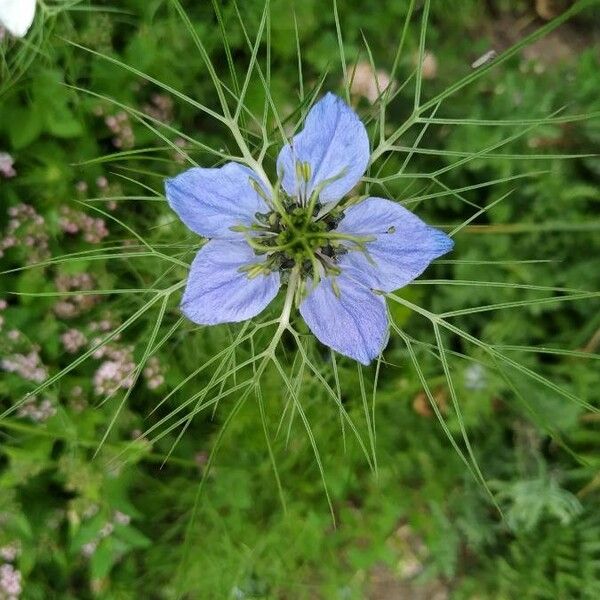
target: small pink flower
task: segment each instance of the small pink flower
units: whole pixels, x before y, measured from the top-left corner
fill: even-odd
[[[162,386],[165,381],[162,368],[159,359],[155,356],[149,358],[144,369],[143,373],[148,389],[154,390]]]
[[[96,179],[96,184],[98,188],[102,189],[106,189],[108,186],[108,181],[106,177],[105,176],[101,176]]]
[[[136,365],[133,359],[133,353],[131,348],[117,348],[113,346],[107,345],[99,349],[102,352],[97,352],[95,357],[107,359],[100,366],[94,375],[93,380],[94,388],[97,395],[108,395],[113,393],[118,389],[129,389],[133,384],[133,375]]]
[[[0,568],[0,590],[7,598],[7,600],[12,600],[18,598],[22,591],[22,574],[10,564],[3,564]]]
[[[86,182],[84,181],[78,181],[75,186],[77,192],[83,194],[88,191],[88,186]]]
[[[60,337],[61,341],[66,351],[70,353],[75,353],[86,344],[87,340],[85,336],[82,332],[78,330],[73,328],[64,333]]]
[[[95,552],[97,548],[97,542],[93,540],[83,545],[81,549],[81,553],[86,557],[88,558],[92,556]]]
[[[173,100],[168,95],[155,93],[151,97],[151,102],[143,106],[144,112],[156,120],[165,123],[170,123],[173,119]]]
[[[21,546],[19,541],[14,541],[0,548],[0,558],[1,558],[8,562],[12,562],[20,555],[21,551]]]
[[[8,213],[10,218],[4,234],[4,238],[0,238],[0,256],[4,250],[23,244],[33,249],[27,251],[27,263],[30,264],[38,262],[49,257],[48,243],[49,237],[46,230],[44,218],[36,212],[32,206],[25,204],[21,204],[9,208]]]
[[[14,168],[14,161],[13,157],[9,154],[4,152],[0,152],[0,175],[6,178],[11,178],[16,176],[16,171]]]
[[[350,74],[351,85],[350,90],[352,94],[365,97],[371,104],[375,103],[381,94],[393,83],[388,73],[382,70],[375,71],[369,62],[358,62]]]
[[[104,220],[101,218],[94,218],[81,211],[75,210],[63,205],[61,209],[61,217],[58,224],[65,233],[74,234],[81,232],[85,240],[89,243],[100,243],[109,233]]]
[[[56,409],[50,400],[48,399],[38,402],[35,396],[25,401],[19,408],[17,416],[21,418],[27,418],[34,422],[43,423],[56,414]]]
[[[2,359],[0,366],[6,371],[15,373],[25,379],[38,383],[43,382],[48,376],[48,371],[41,361],[38,351],[35,347],[27,354],[16,354],[10,355]],[[8,333],[9,339],[14,330]]]
[[[122,512],[117,510],[114,514],[114,522],[120,525],[126,526],[130,524],[131,520],[130,516]]]
[[[58,301],[54,306],[54,312],[60,317],[66,319],[77,316],[91,309],[96,304],[99,298],[96,294],[83,294],[69,295]],[[89,291],[93,289],[95,284],[94,280],[89,273],[82,273],[71,275],[64,274],[58,275],[55,279],[55,283],[56,289],[60,292]]]
[[[114,525],[110,522],[108,522],[100,529],[99,534],[101,538],[103,538],[107,537],[113,533],[114,529]]]

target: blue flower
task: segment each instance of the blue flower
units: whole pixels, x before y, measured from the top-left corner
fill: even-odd
[[[433,260],[451,250],[454,242],[444,233],[431,227],[396,202],[376,197],[344,197],[357,185],[369,162],[369,143],[366,129],[352,109],[330,92],[312,107],[306,118],[304,129],[282,148],[277,161],[278,182],[273,188],[254,171],[237,163],[229,163],[219,168],[193,168],[166,182],[166,195],[171,207],[191,230],[209,240],[200,250],[192,263],[181,305],[183,313],[195,323],[208,325],[246,320],[260,314],[275,297],[282,283],[294,286],[300,313],[317,339],[342,354],[366,364],[381,353],[387,343],[389,326],[384,294],[402,287],[420,275]]]

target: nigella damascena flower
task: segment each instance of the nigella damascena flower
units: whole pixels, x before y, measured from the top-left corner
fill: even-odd
[[[339,97],[329,93],[312,107],[306,118],[304,129],[282,148],[277,161],[278,181],[273,187],[259,174],[237,163],[229,163],[219,168],[193,168],[166,182],[166,195],[171,207],[191,230],[209,240],[200,250],[192,263],[181,306],[185,315],[198,325],[242,321],[260,314],[275,297],[282,283],[295,287],[299,311],[310,329],[321,342],[342,354],[366,364],[381,353],[387,341],[389,325],[384,295],[407,284],[423,272],[430,262],[449,251],[453,244],[449,237],[428,225],[396,202],[376,197],[344,198],[358,183],[369,162],[369,143],[366,129],[357,116]]]

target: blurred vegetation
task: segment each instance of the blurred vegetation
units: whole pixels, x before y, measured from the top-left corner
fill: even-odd
[[[594,5],[450,98],[434,116],[446,122],[409,130],[381,169],[381,178],[398,172],[409,155],[404,177],[371,186],[381,195],[405,201],[429,222],[454,230],[481,208],[499,201],[458,232],[456,250],[399,294],[435,313],[457,312],[451,323],[561,387],[581,402],[573,402],[506,363],[501,371],[484,349],[445,329],[441,334],[454,384],[450,389],[429,321],[396,304],[389,307],[417,356],[417,370],[401,337],[393,335],[382,363],[366,370],[338,357],[336,364],[343,405],[366,440],[375,386],[376,474],[321,381],[306,370],[292,339],[285,339],[286,359],[316,441],[335,520],[334,525],[318,464],[302,419],[274,370],[266,370],[260,394],[228,421],[236,393],[186,422],[198,392],[216,375],[210,361],[244,333],[243,326],[202,328],[178,321],[177,298],[157,304],[110,342],[110,352],[97,352],[23,405],[22,398],[144,307],[150,291],[183,281],[187,270],[161,253],[189,264],[198,242],[177,223],[162,197],[162,180],[186,168],[186,154],[205,167],[218,162],[211,150],[233,150],[233,140],[217,123],[164,88],[178,90],[213,110],[220,106],[203,60],[173,3],[160,0],[46,2],[25,41],[0,41],[0,151],[12,155],[16,176],[0,179],[1,298],[8,302],[0,316],[0,560],[21,572],[25,599],[144,598],[428,598],[600,598],[599,418],[583,404],[599,406],[600,303],[592,294],[600,286],[598,201],[600,122],[599,8]],[[427,33],[423,96],[427,100],[473,70],[471,64],[491,48],[502,51],[567,8],[570,2],[433,0]],[[335,11],[328,3],[271,1],[268,24],[270,49],[257,52],[273,100],[290,127],[299,117],[298,48],[305,90],[343,90]],[[264,8],[263,0],[183,4],[219,75],[234,95],[245,75]],[[410,3],[338,1],[337,9],[347,67],[366,61],[389,73]],[[501,514],[472,476],[435,417],[437,409],[456,440],[464,427]],[[416,3],[395,79],[402,82],[416,67],[423,2]],[[386,124],[392,131],[412,114],[414,87],[412,80],[389,105]],[[107,370],[133,369],[164,336],[134,385],[111,392]],[[332,358],[307,335],[300,342],[334,387]],[[265,92],[260,77],[252,77],[244,103],[250,113],[263,115]],[[376,118],[378,108],[356,93],[351,101],[367,122]],[[240,364],[254,352],[248,343],[233,352],[227,365]],[[470,120],[524,120],[520,125],[469,125]],[[588,114],[588,119],[542,122],[547,117]],[[266,165],[272,169],[280,142],[269,148]],[[210,472],[206,462],[216,444],[219,448]],[[457,163],[433,180],[421,177]],[[234,374],[215,393],[237,385]],[[261,142],[248,119],[248,139]],[[507,302],[503,310],[474,309]],[[252,339],[258,345],[269,337],[263,332]],[[206,149],[194,145],[178,132],[199,141]],[[266,446],[261,410],[271,443]],[[461,411],[452,409],[455,392]]]

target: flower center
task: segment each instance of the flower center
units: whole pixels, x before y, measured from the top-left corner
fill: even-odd
[[[249,276],[256,274],[277,271],[286,272],[298,266],[302,276],[314,278],[321,269],[327,274],[339,274],[339,269],[336,265],[337,258],[348,251],[342,236],[333,232],[343,215],[339,212],[335,214],[319,215],[321,207],[317,202],[307,206],[301,205],[297,199],[285,196],[282,199],[283,212],[256,213],[257,224],[247,234],[247,241],[258,255],[267,255],[266,260],[248,269]]]
[[[263,261],[243,266],[240,270],[250,278],[276,271],[281,272],[285,280],[292,269],[297,268],[302,279],[311,278],[315,284],[323,276],[332,276],[339,275],[341,271],[337,263],[340,257],[349,251],[356,250],[366,251],[366,242],[373,240],[371,236],[357,236],[339,232],[335,229],[343,217],[343,211],[337,207],[328,212],[322,211],[322,206],[317,202],[304,203],[301,199],[288,196],[280,191],[278,209],[265,213],[256,213],[253,226],[238,226],[232,229],[244,233],[247,242],[258,256],[267,255]]]
[[[303,281],[310,277],[315,285],[322,276],[338,276],[341,271],[338,265],[339,257],[351,250],[366,251],[366,243],[373,240],[374,236],[359,236],[338,232],[336,228],[344,216],[342,204],[336,205],[330,210],[323,210],[318,198],[323,187],[342,176],[343,172],[337,176],[324,181],[309,194],[307,192],[310,176],[310,164],[297,162],[297,180],[302,183],[298,196],[289,196],[277,185],[272,199],[267,197],[259,184],[251,177],[250,184],[272,209],[269,213],[255,213],[256,222],[249,226],[233,226],[232,230],[242,232],[247,242],[258,256],[267,255],[264,261],[245,265],[239,269],[250,278],[279,271],[285,281],[292,269],[296,269]]]

